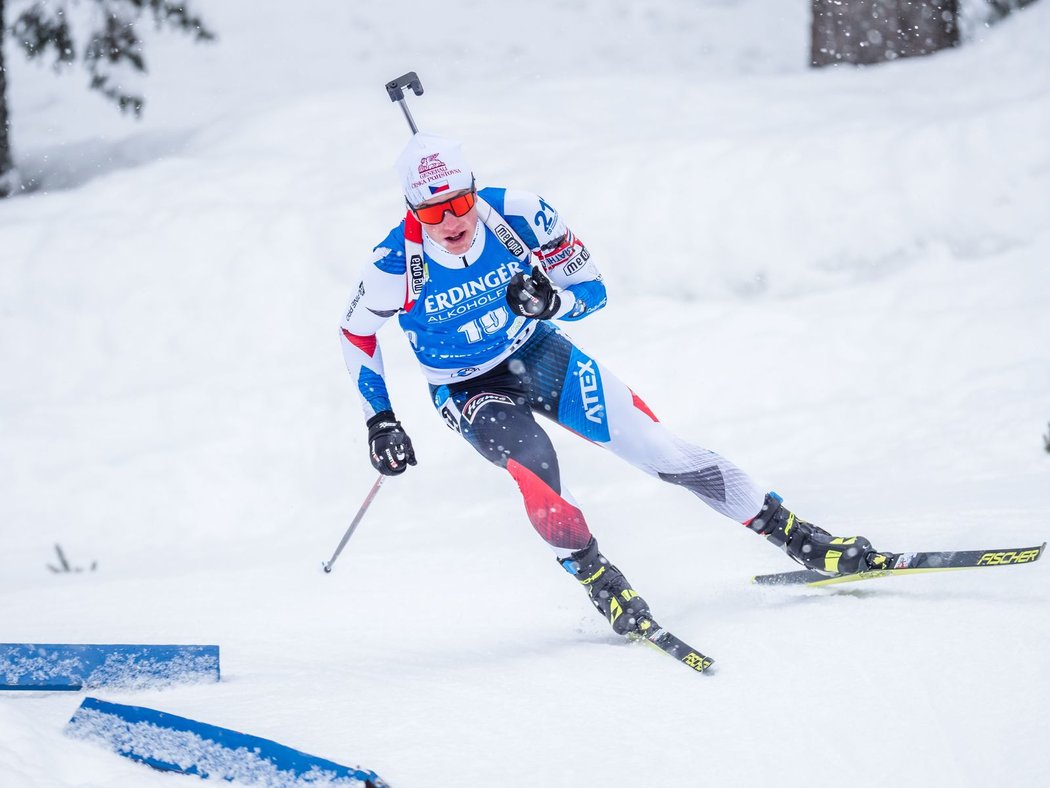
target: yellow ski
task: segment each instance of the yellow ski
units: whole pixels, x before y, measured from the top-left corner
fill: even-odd
[[[1032,563],[1040,559],[1046,546],[1045,541],[1041,546],[988,550],[966,551],[919,552],[892,554],[880,554],[885,562],[883,567],[855,573],[829,576],[812,570],[803,570],[754,576],[753,583],[761,585],[803,585],[819,587],[899,575],[981,568],[999,566],[1013,566]]]

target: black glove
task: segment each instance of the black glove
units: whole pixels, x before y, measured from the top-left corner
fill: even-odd
[[[393,476],[403,473],[409,465],[417,465],[412,443],[391,411],[382,411],[367,421],[370,458],[373,465],[381,474]]]
[[[514,275],[508,284],[506,299],[511,311],[517,315],[540,320],[548,320],[556,314],[561,305],[560,297],[549,280],[541,274],[538,267],[534,267],[529,278],[520,272]]]

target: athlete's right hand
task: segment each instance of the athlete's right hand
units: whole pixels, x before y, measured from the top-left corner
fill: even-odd
[[[394,476],[403,473],[409,465],[417,464],[411,441],[397,420],[392,411],[382,411],[367,421],[370,456],[371,461],[376,470],[387,476]]]

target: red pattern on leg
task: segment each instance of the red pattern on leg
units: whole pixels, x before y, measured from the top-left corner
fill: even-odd
[[[523,497],[529,519],[539,534],[552,546],[574,550],[582,549],[588,544],[591,534],[581,511],[563,498],[528,468],[510,458],[507,462],[507,468],[518,485]]]
[[[650,417],[655,422],[659,422],[659,420],[643,400],[635,393],[631,390],[633,405]]]

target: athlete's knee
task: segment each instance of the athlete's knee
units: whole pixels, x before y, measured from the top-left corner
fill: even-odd
[[[726,481],[721,468],[716,463],[702,467],[676,472],[656,471],[658,477],[672,484],[684,487],[698,496],[718,502],[726,502]]]
[[[591,539],[591,533],[581,510],[541,477],[512,458],[507,461],[507,468],[520,489],[529,519],[535,529],[547,543],[557,550],[575,551],[584,548]]]
[[[548,435],[534,420],[530,419],[522,423],[517,420],[510,420],[505,424],[496,423],[497,429],[494,433],[490,433],[491,451],[496,453],[494,457],[490,455],[494,462],[511,469],[512,465],[527,469],[555,491],[560,492],[560,470],[556,452]],[[500,425],[506,429],[500,430]]]

